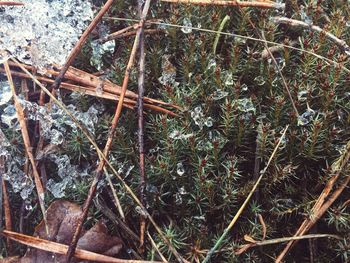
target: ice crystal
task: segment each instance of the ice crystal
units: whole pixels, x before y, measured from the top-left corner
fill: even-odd
[[[254,78],[254,80],[257,84],[257,85],[261,86],[265,84],[265,81],[263,76],[258,76]]]
[[[313,119],[315,115],[315,111],[308,107],[308,108],[303,114],[298,117],[298,126],[304,126],[310,123]]]
[[[0,106],[3,105],[4,105],[10,101],[12,97],[12,94],[9,83],[6,81],[1,81],[0,84]]]
[[[0,21],[1,25],[0,30],[0,49],[9,51],[15,57],[25,63],[34,65],[41,69],[53,64],[63,65],[66,61],[67,57],[82,33],[93,16],[92,6],[90,1],[78,0],[22,0],[23,6],[19,6],[3,7],[3,11],[0,14]]]
[[[225,78],[225,85],[228,86],[232,86],[234,83],[233,74],[231,73],[227,73],[226,77]]]
[[[183,23],[183,27],[181,29],[182,32],[186,34],[188,34],[192,32],[192,23],[190,19],[188,18],[184,18]]]
[[[3,111],[3,113],[1,115],[1,119],[2,123],[6,124],[9,128],[13,128],[17,120],[17,115],[15,107],[12,105],[8,105]]]
[[[217,89],[211,96],[213,99],[214,100],[219,100],[228,96],[228,92],[222,91],[221,89]]]
[[[103,61],[102,59],[104,54],[109,53],[113,53],[114,51],[115,45],[115,41],[108,41],[104,43],[102,43],[98,40],[91,42],[92,51],[92,55],[90,59],[90,64],[95,67],[96,67],[97,70],[101,70],[101,69],[103,65]]]
[[[185,172],[184,166],[183,166],[182,162],[178,163],[177,164],[177,174],[180,176],[182,176]]]
[[[239,111],[244,112],[254,112],[255,114],[256,109],[251,99],[244,98],[242,99],[235,100],[236,105]]]

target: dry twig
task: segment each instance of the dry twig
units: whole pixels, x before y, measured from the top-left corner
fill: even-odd
[[[39,173],[37,169],[31,145],[28,131],[24,115],[23,109],[21,105],[17,96],[12,77],[10,69],[7,60],[4,64],[6,73],[12,92],[14,100],[14,104],[15,106],[18,119],[21,129],[24,144],[27,155],[31,163],[34,177],[34,180],[38,194],[38,198],[40,207],[42,212],[45,225],[47,225],[47,222],[44,202],[45,194],[40,177]]]
[[[319,27],[320,26],[311,25],[305,22],[285,17],[274,17],[270,20],[277,24],[283,24],[287,25],[291,27],[301,27],[305,29],[311,30],[319,33],[323,33],[329,40],[333,42],[339,47],[346,52],[348,56],[350,52],[350,47],[345,41],[340,39],[331,33]]]
[[[54,253],[61,254],[66,254],[69,246],[36,237],[33,237],[26,235],[10,231],[4,230],[1,234],[13,240],[25,245],[35,248]],[[117,263],[152,263],[149,261],[130,260],[120,259],[103,255],[96,253],[81,249],[76,249],[74,256],[77,258],[96,262]],[[155,260],[151,262],[156,262]]]
[[[271,2],[253,1],[228,1],[222,0],[224,1],[218,0],[160,0],[163,2],[175,3],[184,4],[188,4],[206,6],[212,5],[223,6],[244,7],[248,7],[267,8],[274,8],[279,9],[283,7],[283,5]]]

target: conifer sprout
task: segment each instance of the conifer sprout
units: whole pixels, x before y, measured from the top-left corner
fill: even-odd
[[[10,6],[2,7],[0,14],[0,50],[7,50],[13,56],[25,64],[33,65],[42,70],[47,67],[53,65],[63,65],[68,55],[93,16],[92,6],[90,1],[80,0],[22,0],[23,6]]]

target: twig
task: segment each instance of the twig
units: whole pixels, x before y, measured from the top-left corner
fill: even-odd
[[[6,73],[12,92],[14,100],[14,104],[15,106],[18,119],[21,129],[24,144],[26,152],[31,163],[34,177],[34,180],[38,194],[38,198],[40,207],[42,212],[46,230],[48,235],[48,230],[46,214],[44,200],[45,194],[40,177],[39,173],[37,169],[33,154],[26,122],[24,116],[23,109],[18,99],[14,85],[10,69],[7,61],[5,60],[4,65]]]
[[[108,11],[111,6],[113,2],[113,0],[107,0],[107,1],[97,15],[89,25],[88,27],[84,32],[69,55],[65,64],[61,69],[59,74],[55,80],[54,84],[52,86],[53,89],[58,89],[63,79],[65,74],[69,68],[72,64],[76,56],[77,56],[88,37],[100,21],[105,13]]]
[[[332,65],[336,67],[338,67],[345,71],[346,73],[350,73],[350,70],[343,65],[343,63],[339,63],[309,50],[307,50],[289,45],[279,43],[271,41],[263,40],[258,38],[247,36],[232,33],[226,32],[219,32],[215,30],[208,29],[195,27],[190,27],[186,26],[186,27],[196,31],[209,33],[216,34],[220,33],[219,34],[228,36],[241,38],[258,42],[261,42],[273,45],[284,47],[293,50],[312,55],[313,56],[329,64],[326,65]],[[149,22],[147,23],[153,24],[172,27],[177,28],[184,28],[185,26],[170,23],[158,22]],[[122,21],[136,22],[140,20],[135,19],[131,19],[118,17],[106,17],[105,19],[115,20]]]
[[[92,74],[86,72],[75,68],[71,66],[65,74],[65,79],[73,81],[83,86],[94,87],[96,92],[96,88],[102,88],[102,94],[108,92],[113,94],[120,95],[121,93],[121,87],[107,80],[102,80]],[[177,106],[169,103],[146,97],[144,97],[144,102],[152,104],[158,104],[164,106],[179,109],[181,108]],[[128,90],[124,96],[131,99],[137,99],[137,94],[133,92]],[[48,69],[46,74],[54,76],[58,76],[59,72],[55,70]],[[33,72],[34,68],[32,66],[21,64],[25,68]],[[9,65],[12,66],[19,67],[15,64],[9,61]]]
[[[137,31],[132,31],[130,32],[126,32],[118,35],[112,36],[107,36],[108,38],[108,40],[102,42],[105,42],[111,40],[133,36],[137,34]],[[145,36],[146,35],[161,33],[165,33],[166,31],[162,29],[145,29],[144,32]]]
[[[305,29],[311,30],[319,33],[323,33],[329,40],[333,42],[337,45],[343,50],[345,51],[346,55],[350,56],[349,55],[350,51],[350,47],[345,41],[340,39],[331,33],[319,27],[320,26],[311,25],[305,22],[285,17],[274,17],[270,20],[277,24],[283,24],[287,25],[291,27],[301,27]]]
[[[144,109],[143,100],[144,94],[145,72],[145,50],[144,31],[144,27],[142,27],[138,30],[140,30],[139,57],[139,67],[138,90],[138,98],[137,102],[138,110],[138,135],[139,157],[140,183],[140,195],[141,203],[146,207],[145,184],[146,186],[145,163],[144,138],[144,124],[143,107]],[[146,225],[146,218],[142,215],[140,215],[140,241],[139,248],[142,253],[144,249],[144,241]],[[138,0],[138,7],[139,11],[140,19],[142,19],[142,8],[143,2],[142,0]]]
[[[18,2],[4,1],[0,1],[0,7],[1,5],[6,6],[21,6],[25,4]]]
[[[1,219],[0,220],[2,220],[2,207],[4,207],[5,228],[7,230],[12,230],[12,221],[10,203],[5,180],[4,180],[3,176],[5,172],[4,170],[5,166],[5,160],[4,156],[0,156],[0,188],[1,186],[0,193],[0,215]],[[13,250],[13,246],[11,241],[7,237],[7,248],[8,254],[12,255]],[[2,224],[0,221],[0,228],[2,228]]]
[[[147,230],[147,234],[148,238],[150,241],[152,245],[155,249],[162,260],[164,262],[168,262],[164,256],[159,249],[157,245],[154,241],[152,237]]]
[[[127,88],[129,80],[130,74],[131,69],[134,64],[136,53],[139,46],[141,32],[143,31],[140,28],[143,28],[150,4],[150,0],[147,0],[144,7],[140,23],[140,27],[134,41],[134,43],[129,60],[126,70],[119,101],[118,102],[115,113],[103,153],[107,158],[111,147],[116,128],[121,114],[122,106]],[[91,203],[96,191],[98,183],[102,176],[102,171],[104,166],[106,162],[103,160],[101,160],[96,170],[96,175],[90,187],[87,199],[85,201],[83,207],[83,211],[81,215],[78,219],[78,222],[71,242],[68,250],[67,255],[66,262],[70,262],[76,248],[82,227],[82,225],[86,218]]]
[[[55,242],[47,240],[18,233],[10,231],[4,230],[1,234],[18,242],[34,248],[46,251],[53,253],[62,254],[66,254],[69,246]],[[81,249],[76,249],[74,256],[80,259],[92,261],[96,262],[117,263],[151,263],[150,261],[136,260],[128,260],[115,258],[96,253]],[[151,262],[161,263],[159,262],[153,261]]]
[[[228,1],[222,0],[224,1],[218,0],[160,0],[163,2],[175,3],[182,4],[189,4],[205,6],[211,5],[222,6],[246,7],[269,8],[273,8],[280,9],[284,7],[284,5],[270,2],[252,1],[251,2],[247,1]]]
[[[133,199],[137,205],[139,205],[143,211],[147,216],[147,217],[152,224],[162,240],[168,245],[169,249],[177,258],[181,262],[188,262],[182,258],[171,244],[168,239],[164,234],[153,218],[148,212],[147,210],[141,203],[137,196],[124,180],[119,174],[108,159],[103,153],[102,151],[86,129],[79,122],[65,106],[62,102],[56,99],[47,88],[42,85],[24,66],[15,59],[11,58],[12,61],[15,62],[18,67],[32,78],[35,83],[52,99],[54,103],[58,105],[72,120],[75,124],[82,132],[93,146],[100,158],[102,158],[109,167],[113,174],[119,179],[123,186]]]
[[[311,235],[307,235],[299,236],[278,238],[274,239],[259,241],[252,243],[245,244],[241,246],[240,247],[234,254],[239,255],[245,252],[249,249],[258,246],[262,246],[275,244],[282,243],[290,241],[295,241],[305,239],[323,238],[327,238],[342,239],[338,236],[329,234],[309,234]]]
[[[61,88],[68,90],[73,91],[92,96],[96,97],[115,101],[119,101],[119,96],[114,93],[110,93],[109,91],[105,91],[101,94],[102,93],[97,93],[95,88],[76,85],[65,82],[61,82]],[[178,114],[166,109],[159,106],[150,104],[148,103],[144,103],[145,107],[151,110],[157,111],[174,117],[178,116]],[[136,105],[136,101],[125,97],[123,106],[130,109],[134,109],[135,105]],[[32,78],[26,74],[17,71],[11,70],[11,74],[18,77],[25,78]],[[54,80],[44,77],[37,76],[36,78],[41,81],[46,83],[53,84]],[[0,73],[5,71],[0,67]],[[148,98],[143,98],[145,102]],[[158,101],[152,99],[150,101]],[[178,106],[173,105],[176,107]]]
[[[209,251],[206,257],[203,262],[204,263],[205,263],[209,262],[211,257],[220,246],[226,236],[232,228],[244,210],[249,201],[262,179],[270,165],[271,162],[276,154],[281,143],[285,136],[287,130],[289,126],[286,126],[279,140],[270,157],[268,161],[266,166],[261,173],[261,174],[251,190],[245,200],[232,220],[218,240],[216,242],[213,248],[209,250]]]

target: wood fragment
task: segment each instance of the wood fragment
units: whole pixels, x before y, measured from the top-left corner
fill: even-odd
[[[39,238],[26,235],[10,231],[4,230],[1,234],[6,237],[7,237],[15,241],[28,246],[46,251],[53,253],[62,254],[66,254],[69,246],[58,243]],[[76,249],[74,256],[79,259],[93,261],[97,262],[116,263],[152,263],[150,261],[136,260],[130,260],[120,259],[108,256],[103,255],[85,250],[81,249]],[[154,262],[158,263],[155,261],[151,261]]]
[[[39,173],[37,169],[30,141],[30,139],[25,119],[24,115],[24,111],[18,99],[14,85],[10,69],[7,60],[4,64],[6,73],[14,99],[14,105],[16,109],[17,117],[20,125],[23,141],[27,155],[31,163],[34,179],[35,184],[38,195],[39,204],[41,209],[44,221],[47,226],[47,223],[44,200],[45,196],[44,188],[43,188]]]
[[[328,39],[334,43],[340,48],[347,53],[350,52],[350,47],[345,41],[340,39],[331,33],[323,29],[318,26],[309,24],[305,22],[298,20],[285,17],[273,17],[272,16],[271,21],[277,24],[283,24],[292,27],[300,27],[319,33],[323,33]]]
[[[222,0],[224,1],[218,0],[160,0],[163,2],[173,3],[182,4],[188,4],[204,6],[210,6],[214,5],[219,6],[243,7],[248,7],[267,8],[274,8],[278,9],[282,8],[282,5],[275,3],[271,2],[251,1],[228,1]]]
[[[4,6],[21,6],[25,4],[19,2],[5,1],[0,1],[0,7],[1,5]]]

